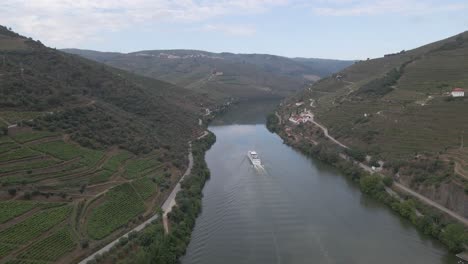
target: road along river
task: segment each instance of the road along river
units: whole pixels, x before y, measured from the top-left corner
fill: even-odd
[[[209,129],[216,134],[217,142],[207,153],[206,158],[212,176],[204,187],[203,210],[197,221],[186,255],[181,259],[183,264],[199,264],[286,263],[423,263],[428,264],[457,263],[457,259],[438,242],[420,233],[409,223],[381,204],[362,194],[358,188],[332,167],[306,157],[283,143],[278,136],[269,132],[265,126],[265,113],[272,111],[273,103],[257,103],[237,106],[212,124]],[[247,151],[253,149],[258,152],[264,164],[264,169],[254,169],[246,157]]]

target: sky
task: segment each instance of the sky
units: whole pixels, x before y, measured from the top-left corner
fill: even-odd
[[[262,53],[293,57],[305,57],[339,59],[361,59],[381,57],[385,54],[415,48],[468,30],[468,0],[283,0],[80,0],[0,0],[0,24],[11,28],[17,32],[55,48],[75,48],[123,52],[158,49],[196,49],[217,52],[250,53]]]

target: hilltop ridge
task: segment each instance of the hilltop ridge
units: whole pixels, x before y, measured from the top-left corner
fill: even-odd
[[[450,92],[456,87],[461,87],[468,91],[468,31],[455,36],[414,49],[386,55],[381,58],[357,62],[353,65],[327,78],[321,80],[285,101],[279,111],[285,121],[293,114],[307,109],[313,113],[314,120],[324,126],[332,136],[348,146],[361,157],[368,157],[367,162],[391,175],[396,180],[444,206],[468,218],[468,147],[462,140],[468,137],[468,123],[465,115],[468,111],[467,97],[453,98]],[[310,134],[317,128],[311,124],[292,127],[317,139],[321,137]],[[291,126],[289,121],[285,126]]]
[[[64,49],[64,51],[75,54],[125,70],[146,76],[167,81],[212,97],[219,98],[233,97],[243,99],[276,98],[283,97],[299,90],[306,84],[317,80],[352,64],[352,61],[345,61],[318,59],[292,59],[279,56],[264,54],[237,54],[225,52],[217,53],[195,50],[147,50],[128,53],[102,52],[73,49]]]

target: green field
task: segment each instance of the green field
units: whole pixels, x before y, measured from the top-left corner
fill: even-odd
[[[113,156],[105,163],[104,162],[103,168],[107,170],[115,172],[118,168],[124,162],[132,156],[132,154],[127,151],[121,150],[118,154]]]
[[[4,223],[13,218],[33,209],[36,205],[37,207],[37,202],[21,201],[2,201],[4,202],[0,202],[0,223]]]
[[[62,160],[70,160],[79,157],[81,158],[81,163],[90,166],[94,165],[102,158],[103,154],[101,151],[88,149],[73,144],[69,144],[62,141],[54,141],[50,142],[47,142],[32,146],[34,149],[44,153],[46,153]]]
[[[38,169],[48,167],[55,164],[59,163],[58,161],[50,160],[41,160],[37,161],[33,161],[25,163],[17,164],[5,165],[0,168],[0,173],[15,172],[13,171],[31,170]]]
[[[3,154],[4,153],[20,147],[19,145],[14,143],[15,142],[5,142],[7,143],[0,144],[0,154]]]
[[[17,247],[16,246],[7,244],[4,244],[0,243],[0,258],[8,254],[13,250]]]
[[[91,212],[87,225],[89,237],[98,240],[103,238],[110,234],[117,229],[125,225],[133,218],[144,211],[145,208],[143,202],[129,183],[120,185],[110,190],[105,196],[105,201]]]
[[[143,175],[144,172],[152,168],[155,168],[160,165],[156,158],[146,158],[148,159],[143,159],[131,160],[127,162],[126,163],[124,176],[129,179],[136,178]]]
[[[104,170],[102,171],[100,171],[90,178],[89,183],[91,184],[95,184],[104,182],[108,181],[110,177],[111,177],[113,173],[112,171]]]
[[[13,135],[12,138],[16,141],[23,143],[49,137],[57,136],[60,134],[46,131],[27,131],[25,132],[18,132]]]
[[[59,230],[47,237],[35,243],[31,246],[25,251],[21,253],[18,257],[20,259],[31,259],[41,261],[55,261],[63,255],[72,250],[76,247],[76,243],[71,233],[71,231],[68,227]]]
[[[30,112],[12,111],[1,111],[0,113],[0,117],[4,119],[10,123],[13,124],[23,120],[30,120],[42,115],[44,113],[40,112]]]
[[[8,143],[12,143],[14,142],[10,137],[2,135],[0,135],[0,144]]]
[[[0,232],[0,243],[23,244],[40,235],[63,221],[68,217],[71,212],[71,206],[61,206],[63,207],[54,208],[39,212],[27,219],[4,230]]]
[[[28,158],[40,156],[42,154],[38,152],[26,147],[21,147],[23,148],[16,149],[4,154],[0,155],[0,162],[12,161],[13,160]]]
[[[157,187],[156,183],[154,183],[151,179],[147,177],[143,177],[132,182],[132,184],[137,191],[140,196],[145,200],[152,196],[152,195],[156,193]]]

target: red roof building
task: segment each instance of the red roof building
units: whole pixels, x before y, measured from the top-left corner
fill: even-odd
[[[454,88],[451,93],[452,97],[464,97],[464,89],[462,88]]]

